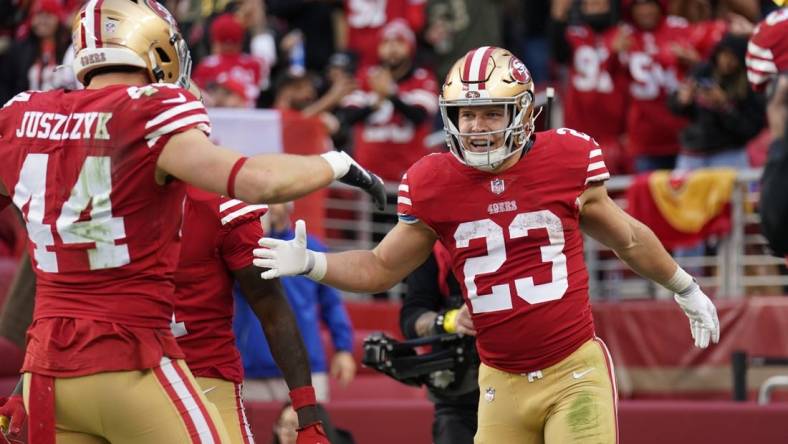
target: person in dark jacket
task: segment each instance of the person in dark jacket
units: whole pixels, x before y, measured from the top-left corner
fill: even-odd
[[[676,114],[689,117],[692,121],[680,134],[681,152],[678,158],[676,170],[692,170],[705,167],[726,167],[745,168],[749,166],[745,145],[763,129],[765,123],[764,104],[763,98],[751,90],[747,81],[746,68],[744,63],[747,44],[747,38],[728,34],[718,43],[709,61],[701,65],[668,99],[669,108]]]
[[[463,300],[458,283],[450,269],[448,252],[438,241],[433,250],[433,254],[407,278],[407,291],[400,313],[400,326],[404,336],[409,339],[447,333],[457,333],[456,316],[463,304]],[[477,381],[479,360],[475,347],[475,339],[471,336],[466,336],[464,345],[470,351],[464,375],[456,374],[455,383],[447,390],[440,390],[428,386],[429,396],[436,406],[432,432],[434,444],[472,444],[477,427],[477,412],[479,397],[479,390]]]

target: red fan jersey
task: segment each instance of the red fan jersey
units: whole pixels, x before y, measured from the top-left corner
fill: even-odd
[[[611,43],[618,29],[610,29],[601,34],[597,34],[587,26],[572,26],[567,28],[566,37],[572,51],[573,61],[570,67],[570,80],[565,98],[564,117],[566,126],[582,131],[599,140],[615,140],[625,132],[627,91],[627,73],[611,68],[615,61],[612,57]]]
[[[11,202],[10,197],[6,196],[0,195],[0,211],[2,211],[6,207],[11,204]]]
[[[461,285],[477,331],[477,345],[482,361],[486,364],[508,372],[521,373],[543,369],[560,361],[595,334],[588,296],[588,276],[584,262],[582,234],[579,227],[579,212],[576,201],[591,182],[603,181],[609,178],[601,149],[589,135],[563,128],[537,134],[531,150],[514,166],[500,173],[492,174],[463,165],[449,153],[428,155],[409,169],[399,188],[398,211],[401,221],[408,223],[423,222],[434,230],[451,255],[453,271]]]
[[[678,87],[679,81],[684,75],[684,69],[673,51],[674,46],[692,46],[689,37],[689,28],[685,20],[669,16],[654,32],[631,30],[633,42],[627,53],[622,54],[622,61],[628,68],[630,78],[629,93],[630,99],[627,117],[627,126],[629,137],[629,146],[634,155],[676,155],[679,150],[678,134],[686,125],[686,119],[673,115],[666,105],[667,96]]]
[[[746,61],[748,79],[754,89],[759,91],[764,89],[771,77],[779,72],[788,71],[788,7],[784,7],[769,14],[755,29],[750,39],[747,50]]]
[[[173,276],[180,248],[179,234],[184,187],[178,180],[162,186],[155,182],[156,161],[170,136],[196,127],[209,134],[209,119],[201,102],[185,89],[166,84],[139,86],[116,85],[98,89],[20,93],[0,111],[0,159],[0,177],[25,219],[29,240],[29,251],[38,278],[34,323],[29,332],[25,369],[62,375],[158,365],[162,353],[172,357],[180,353],[172,336],[155,329],[167,329],[171,317],[174,287]],[[78,360],[71,355],[77,349],[80,354]],[[121,327],[135,332],[123,334]]]
[[[267,68],[262,60],[244,53],[229,54],[211,55],[200,62],[195,69],[192,76],[192,80],[203,89],[207,89],[213,84],[221,83],[229,79],[235,81],[244,86],[245,90],[245,97],[252,102],[259,96],[264,74],[268,75]]]
[[[363,68],[378,63],[378,52],[379,34],[383,26],[395,19],[405,19],[414,33],[418,33],[424,24],[424,0],[344,0],[344,6],[348,29],[348,49],[356,53],[359,58],[359,67]]]
[[[231,272],[251,266],[253,257],[252,252],[263,233],[260,218],[267,210],[267,205],[248,205],[236,199],[231,199],[189,187],[184,207],[184,219],[182,231],[183,245],[179,263],[175,276],[176,290],[176,301],[172,328],[180,346],[186,356],[186,361],[195,376],[218,378],[238,383],[243,380],[243,368],[232,329],[233,303],[232,287],[234,280]]]
[[[398,82],[397,97],[406,104],[423,108],[429,113],[429,117],[416,126],[396,109],[393,103],[388,100],[384,101],[377,110],[355,125],[354,132],[354,151],[356,160],[365,167],[385,180],[398,182],[406,170],[414,163],[428,153],[424,140],[431,130],[434,116],[438,109],[437,83],[433,75],[425,69],[417,68],[409,75]],[[343,102],[343,106],[364,108],[375,104],[378,100],[378,95],[369,88],[368,74],[372,68],[368,68],[359,78],[359,89],[350,94]]]

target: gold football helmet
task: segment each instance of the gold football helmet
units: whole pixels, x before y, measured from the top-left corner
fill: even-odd
[[[493,170],[502,164],[505,160],[523,149],[534,131],[534,90],[532,78],[524,64],[510,52],[502,48],[492,47],[481,47],[470,51],[455,63],[448,74],[442,89],[439,104],[450,150],[456,158],[466,165],[486,171]],[[458,116],[460,107],[484,106],[500,105],[505,107],[509,122],[504,129],[480,133],[463,133],[459,131]],[[496,135],[504,134],[502,145],[490,147],[486,152],[475,152],[464,146],[463,138],[473,135]]]
[[[147,72],[151,82],[176,83],[188,89],[191,66],[191,58],[185,42],[178,29],[177,24],[171,14],[155,0],[88,0],[76,16],[72,30],[72,37],[75,53],[73,67],[76,77],[84,85],[87,74],[96,69],[111,66],[127,66],[143,68]]]

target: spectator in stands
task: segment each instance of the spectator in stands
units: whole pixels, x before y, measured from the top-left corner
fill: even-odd
[[[432,52],[430,59],[438,79],[444,79],[455,61],[470,50],[484,45],[495,46],[501,46],[503,42],[502,23],[502,0],[428,0],[426,6],[426,16],[427,22],[425,27],[424,38],[431,48]]]
[[[223,75],[204,92],[202,99],[207,107],[226,108],[237,108],[242,109],[247,108],[251,108],[252,104],[247,96],[247,90],[243,84],[238,81],[227,76]]]
[[[36,0],[33,4],[31,11],[30,33],[27,37],[14,43],[0,61],[0,103],[5,103],[17,93],[27,90],[48,90],[61,87],[63,81],[62,77],[65,70],[59,70],[58,66],[63,63],[63,58],[70,41],[68,27],[64,24],[65,12],[58,0]]]
[[[355,54],[359,61],[359,66],[363,69],[373,65],[378,62],[379,49],[377,45],[377,39],[384,27],[395,21],[399,22],[415,34],[420,32],[424,24],[424,0],[403,0],[369,1],[343,0],[345,13],[342,17],[343,21],[339,29],[339,39],[346,45],[346,49]]]
[[[681,152],[678,157],[676,168],[682,170],[692,170],[705,167],[722,167],[748,168],[748,163],[745,145],[760,132],[765,122],[763,99],[749,88],[744,62],[747,43],[747,38],[727,34],[717,45],[709,61],[699,66],[668,99],[670,109],[676,114],[690,119],[690,124],[680,132]]]
[[[618,3],[610,0],[581,0],[578,12],[572,9],[573,0],[557,0],[552,3],[551,13],[552,23],[549,29],[553,58],[560,63],[567,64],[569,69],[567,85],[563,96],[564,126],[584,132],[592,136],[605,150],[605,162],[611,173],[626,173],[631,171],[631,159],[627,155],[623,141],[625,136],[628,78],[623,70],[613,68],[617,64],[612,47],[613,39],[617,33]],[[578,17],[577,23],[569,24],[572,14]]]
[[[345,113],[348,124],[355,124],[354,135],[354,152],[358,161],[385,180],[397,182],[410,165],[428,153],[424,140],[431,128],[433,117],[438,108],[437,85],[434,77],[427,69],[413,67],[416,42],[415,35],[404,20],[395,20],[382,28],[378,41],[378,64],[361,71],[359,78],[359,88],[346,98],[343,104],[348,108]]]
[[[282,35],[296,30],[302,34],[303,58],[301,62],[307,71],[322,72],[331,54],[345,47],[340,41],[339,32],[334,25],[342,20],[341,0],[266,0],[268,14],[277,18],[285,23],[284,29],[279,29]]]
[[[219,83],[225,78],[230,78],[244,85],[248,99],[252,105],[260,93],[261,86],[267,73],[267,68],[263,66],[262,61],[242,52],[242,48],[245,32],[243,25],[237,20],[233,14],[228,13],[215,18],[211,25],[212,54],[198,64],[192,76],[195,83],[204,90],[210,90],[215,84]]]
[[[436,242],[431,256],[407,277],[407,293],[404,299],[400,313],[400,326],[404,336],[409,339],[457,332],[456,318],[463,301],[459,284],[451,271],[449,253],[441,243]],[[435,403],[435,414],[433,423],[432,434],[434,444],[473,444],[473,438],[476,431],[479,390],[477,379],[479,360],[473,337],[465,337],[465,344],[471,358],[465,362],[468,370],[464,375],[454,375],[461,380],[450,390],[437,390],[428,386],[430,400]]]
[[[324,402],[329,399],[329,384],[327,372],[344,386],[353,380],[356,370],[356,364],[352,354],[353,332],[348,315],[338,292],[334,289],[301,276],[283,278],[281,282],[293,310],[308,353],[312,371],[312,381],[318,400]],[[247,399],[270,401],[287,399],[288,389],[273,359],[259,323],[245,299],[236,294],[236,308],[234,329],[244,365],[245,377],[244,394]],[[292,204],[271,204],[266,218],[271,224],[264,230],[266,234],[281,239],[292,239],[294,235],[290,219]],[[321,336],[321,321],[329,330],[335,351],[328,366]],[[306,242],[310,247],[325,251],[325,247],[311,234]]]
[[[666,16],[665,0],[624,0],[622,12],[631,25],[622,26],[613,41],[612,46],[615,56],[630,77],[629,90],[629,105],[627,113],[628,148],[634,157],[635,169],[638,173],[659,169],[673,169],[679,151],[678,132],[687,125],[686,119],[671,114],[666,104],[667,95],[678,87],[678,80],[682,78],[689,62],[689,55],[697,53],[690,45],[688,23],[683,19]]]
[[[344,79],[335,80],[325,93],[319,97],[314,76],[308,73],[283,72],[275,83],[276,95],[274,101],[274,107],[279,110],[296,112],[305,118],[316,118],[320,120],[325,128],[328,135],[337,134],[341,128],[341,123],[331,111],[335,109],[346,95],[352,91],[356,83],[346,75]]]

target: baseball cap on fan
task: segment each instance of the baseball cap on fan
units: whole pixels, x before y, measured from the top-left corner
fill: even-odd
[[[221,43],[238,44],[242,43],[244,39],[245,30],[242,24],[237,20],[233,14],[229,13],[225,13],[215,18],[210,26],[210,36],[212,41]]]

